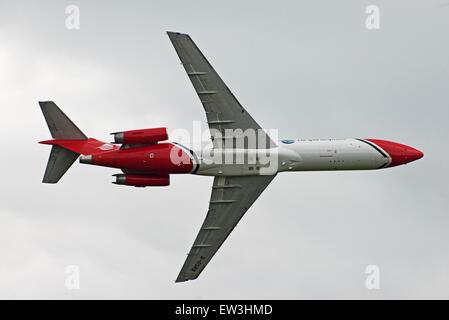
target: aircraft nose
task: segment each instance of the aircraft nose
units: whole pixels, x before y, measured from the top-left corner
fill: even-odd
[[[419,159],[424,156],[423,152],[409,146],[394,142],[385,140],[371,139],[367,139],[381,148],[388,153],[392,160],[392,161],[388,167],[391,167],[408,163]]]
[[[423,152],[420,151],[416,149],[415,148],[413,152],[414,152],[413,156],[416,158],[413,160],[417,160],[423,157],[424,156]]]

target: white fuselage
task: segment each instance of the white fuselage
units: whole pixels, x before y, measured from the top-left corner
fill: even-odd
[[[226,176],[272,174],[279,172],[292,171],[350,170],[366,170],[383,168],[389,165],[392,159],[385,151],[362,140],[356,139],[346,139],[342,140],[332,139],[317,139],[315,140],[283,140],[278,142],[278,147],[272,149],[256,150],[230,149],[221,151],[217,149],[204,149],[195,153],[199,166],[195,173],[199,175]]]

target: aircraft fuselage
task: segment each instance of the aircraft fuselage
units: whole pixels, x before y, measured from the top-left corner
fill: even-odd
[[[199,169],[192,173],[202,175],[256,175],[290,171],[319,171],[342,170],[368,170],[385,168],[407,163],[418,159],[423,156],[422,152],[408,146],[384,140],[364,139],[314,139],[310,140],[280,140],[277,148],[261,150],[245,150],[241,149],[223,150],[223,154],[217,156],[217,150],[207,149],[195,152],[196,157],[199,161]],[[239,157],[244,159],[243,163],[238,161]]]

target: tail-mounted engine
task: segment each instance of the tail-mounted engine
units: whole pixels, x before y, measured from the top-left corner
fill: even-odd
[[[114,137],[114,143],[121,144],[151,144],[156,143],[162,141],[168,140],[167,128],[163,127],[164,128],[152,128],[148,129],[134,130],[119,132],[111,133]]]
[[[84,155],[80,157],[80,162],[83,163],[121,169],[124,172],[134,173],[130,175],[121,175],[117,176],[117,184],[133,185],[138,186],[164,186],[169,184],[168,174],[175,173],[191,173],[194,169],[194,157],[193,152],[186,148],[175,143],[168,142],[168,137],[166,128],[154,128],[150,129],[134,130],[113,133],[115,141],[113,142],[122,144],[121,147],[104,144],[111,150],[105,150],[102,145],[98,148],[101,152],[97,151]]]
[[[136,187],[159,186],[169,186],[169,174],[152,175],[132,174],[115,174],[116,180],[114,184],[134,186]]]

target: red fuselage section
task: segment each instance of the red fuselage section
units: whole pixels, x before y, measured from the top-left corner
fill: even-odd
[[[95,165],[118,168],[128,172],[165,174],[176,173],[190,173],[194,167],[191,155],[183,149],[171,143],[160,143],[142,146],[138,146],[116,150],[94,154],[81,158],[81,162]]]

